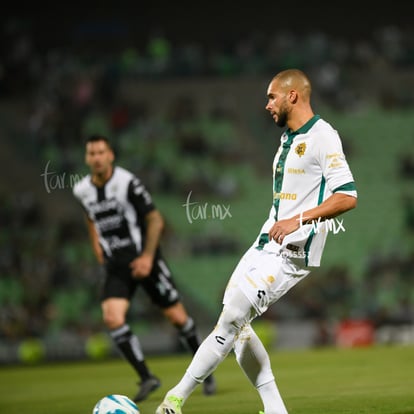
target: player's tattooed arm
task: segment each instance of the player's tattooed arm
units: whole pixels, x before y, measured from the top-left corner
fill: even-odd
[[[147,227],[143,250],[140,256],[133,260],[130,265],[133,277],[145,277],[149,275],[152,269],[154,258],[159,244],[162,231],[164,227],[164,220],[158,210],[151,210],[145,217]]]

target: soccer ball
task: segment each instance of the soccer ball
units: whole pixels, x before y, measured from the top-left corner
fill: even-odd
[[[92,414],[140,414],[139,408],[132,400],[127,397],[123,395],[116,394],[112,394],[104,397],[97,402],[93,409]]]

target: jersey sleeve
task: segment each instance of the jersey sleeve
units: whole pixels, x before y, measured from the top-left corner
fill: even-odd
[[[357,197],[357,193],[354,178],[344,154],[340,138],[335,132],[330,134],[326,134],[319,142],[318,155],[324,178],[329,189],[333,193],[343,193]]]
[[[146,216],[150,212],[156,209],[152,199],[151,195],[139,178],[135,177],[131,181],[128,188],[128,199],[137,211],[138,215],[142,217]]]
[[[83,201],[81,196],[82,192],[80,188],[81,184],[80,185],[79,183],[75,185],[72,190],[72,194],[74,197],[76,201],[76,202],[81,208],[84,212],[87,217],[91,219],[90,214]]]

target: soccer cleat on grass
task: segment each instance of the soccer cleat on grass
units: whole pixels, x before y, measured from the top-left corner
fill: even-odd
[[[145,380],[140,383],[140,388],[138,392],[134,398],[134,402],[139,402],[145,400],[151,392],[155,391],[157,389],[161,386],[160,380],[157,377],[153,376]]]
[[[205,379],[203,383],[203,394],[207,396],[212,395],[216,393],[216,383],[215,378],[211,375]]]
[[[181,408],[183,401],[183,399],[172,395],[167,397],[166,397],[159,407],[157,408],[156,413],[157,414],[182,414]]]

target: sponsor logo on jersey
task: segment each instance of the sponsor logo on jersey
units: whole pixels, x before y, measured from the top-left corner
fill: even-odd
[[[121,238],[117,236],[113,236],[108,239],[108,243],[112,251],[113,250],[121,249],[123,248],[131,245],[132,243],[130,238]]]
[[[340,167],[344,164],[338,160],[336,159],[333,159],[331,163],[328,166],[328,168],[335,168]]]
[[[297,196],[297,194],[295,193],[288,193],[282,192],[280,193],[274,193],[274,199],[289,200],[296,200]]]
[[[290,243],[286,245],[286,248],[292,251],[296,251],[295,252],[299,251],[300,247],[296,245],[294,245]]]
[[[329,163],[328,168],[337,168],[342,166],[343,164],[344,163],[340,160],[343,156],[343,154],[339,153],[332,153],[326,155],[326,158],[331,160],[330,165]]]
[[[96,223],[101,232],[106,232],[110,230],[118,229],[120,228],[122,224],[124,219],[122,215],[118,214],[115,215],[107,216],[100,218],[96,218]]]
[[[287,171],[288,173],[293,174],[299,174],[297,175],[305,174],[305,170],[302,168],[288,168]]]
[[[99,202],[90,203],[88,207],[90,211],[90,213],[96,214],[113,210],[117,211],[118,209],[119,204],[117,200],[114,198],[110,198],[112,199],[106,199]]]
[[[327,159],[337,158],[342,156],[342,154],[340,153],[336,153],[338,152],[334,153],[328,154],[326,156]]]

